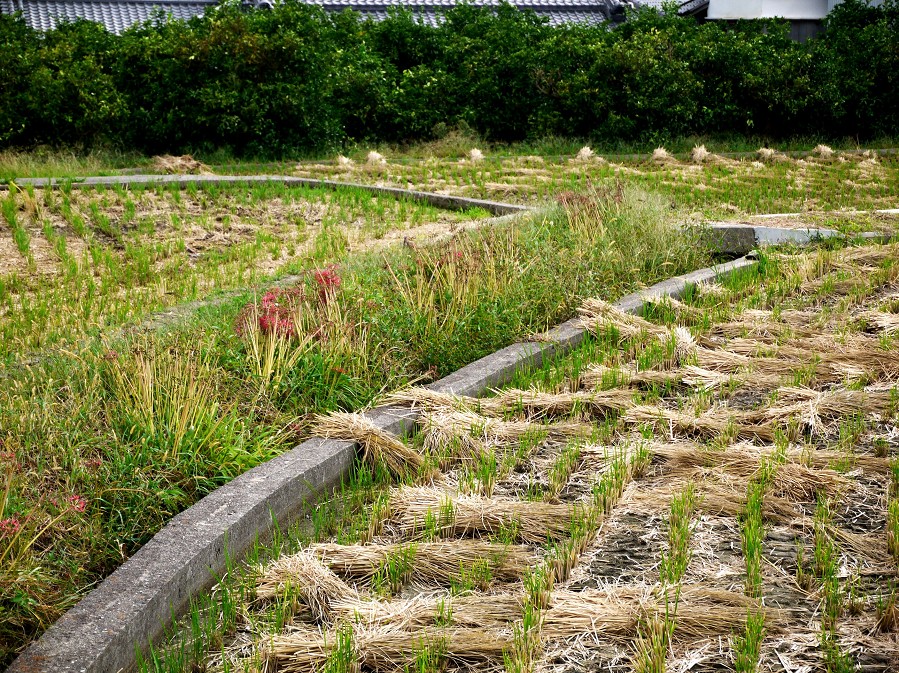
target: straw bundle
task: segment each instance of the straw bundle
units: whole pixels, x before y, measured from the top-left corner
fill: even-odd
[[[876,311],[869,311],[859,315],[867,324],[886,334],[891,334],[899,332],[899,314],[893,313],[887,313]]]
[[[642,615],[653,608],[655,602],[648,587],[618,587],[611,589],[586,589],[582,591],[554,591],[550,598],[550,607],[543,612],[542,635],[548,639],[561,639],[588,635],[599,635],[610,638],[615,637],[628,638],[634,635]]]
[[[891,410],[895,403],[891,392],[880,391],[849,390],[845,389],[820,392],[804,388],[792,387],[785,387],[778,390],[778,402],[782,402],[788,408],[801,405],[807,405],[815,416],[828,419],[837,418],[861,412],[882,414]],[[778,408],[773,408],[770,413],[774,415],[778,415]]]
[[[328,621],[332,616],[332,601],[354,599],[358,597],[358,593],[326,567],[311,553],[305,551],[300,553],[278,559],[272,562],[263,570],[257,583],[256,592],[257,598],[270,599],[293,591],[310,609],[315,619],[319,621]]]
[[[697,492],[696,508],[710,516],[736,517],[744,511],[746,503],[745,479],[733,479],[731,483],[719,483],[707,481],[696,484]],[[637,491],[630,495],[628,504],[631,509],[645,508],[651,511],[661,511],[668,508],[673,497],[682,491],[693,480],[667,479],[665,483],[657,486],[652,491],[644,490]],[[764,519],[776,522],[787,522],[797,517],[797,512],[789,500],[767,493],[763,501],[762,512]],[[706,476],[723,476],[710,473]]]
[[[523,542],[533,544],[545,542],[549,538],[560,538],[567,537],[573,519],[581,514],[580,508],[565,504],[552,504],[536,501],[502,500],[473,495],[461,495],[430,487],[400,488],[391,496],[390,503],[392,516],[387,525],[399,536],[409,539],[419,538],[426,533],[426,517],[435,520],[436,532],[445,537],[461,537],[489,535],[505,530],[514,530],[518,539]]]
[[[477,410],[482,402],[477,398],[466,396],[460,396],[449,393],[443,393],[424,387],[417,387],[413,386],[394,392],[387,396],[386,401],[391,404],[406,405],[413,407],[419,407],[429,410],[448,410],[452,409],[463,410]]]
[[[520,618],[525,598],[523,594],[475,594],[452,596],[445,593],[418,594],[410,599],[389,601],[367,600],[334,601],[333,605],[334,611],[348,621],[369,625],[394,625],[410,630],[433,626],[439,620],[450,620],[455,627],[500,627]]]
[[[507,447],[516,445],[524,436],[533,435],[542,436],[548,434],[565,437],[582,435],[587,431],[586,427],[580,424],[567,423],[550,426],[528,421],[508,421],[464,411],[426,413],[422,420],[422,429],[425,447],[431,454],[442,455],[447,453],[447,448],[451,447],[450,454],[454,457],[465,459],[476,458],[492,447]],[[498,411],[503,405],[497,404],[493,411]]]
[[[354,626],[351,635],[352,659],[362,668],[374,670],[402,670],[423,650],[428,649],[447,663],[458,666],[482,665],[486,662],[502,662],[503,653],[513,645],[510,635],[480,628],[443,628],[433,627],[410,631],[396,625],[372,626]],[[328,658],[339,646],[339,635],[333,631],[324,633],[310,629],[302,629],[288,635],[274,637],[263,646],[263,657],[276,665],[279,673],[314,673],[321,670]]]
[[[364,460],[372,464],[384,463],[393,474],[401,476],[415,475],[425,463],[419,454],[402,442],[378,428],[361,414],[337,412],[326,416],[320,415],[316,417],[315,432],[324,437],[357,441],[362,447]]]
[[[532,548],[522,545],[505,545],[476,540],[457,540],[450,542],[417,542],[410,551],[412,582],[419,584],[445,583],[460,576],[463,569],[469,568],[477,563],[487,563],[492,577],[500,581],[514,581],[521,578],[528,569],[537,563],[537,558]],[[310,546],[309,552],[317,557],[322,564],[338,575],[356,580],[368,581],[388,559],[407,549],[409,545],[395,544],[344,545],[325,543]]]
[[[550,607],[544,612],[542,634],[547,639],[560,639],[584,636],[610,638],[631,638],[637,633],[638,625],[652,615],[664,615],[666,610],[673,610],[676,595],[675,635],[688,640],[697,640],[715,635],[731,633],[745,627],[747,610],[765,610],[767,627],[775,627],[783,620],[780,611],[764,608],[755,600],[736,593],[708,588],[683,586],[679,588],[668,587],[667,595],[654,595],[649,587],[633,587],[587,590],[577,592],[557,591],[552,594]]]
[[[594,365],[580,373],[580,383],[583,388],[595,390],[628,386],[633,387],[651,386],[656,385],[661,386],[680,383],[682,376],[682,372],[675,370],[660,371],[654,370],[638,370],[632,366],[612,368],[601,365]]]
[[[754,412],[738,411],[722,406],[713,407],[699,416],[657,407],[641,405],[626,411],[623,417],[626,423],[637,425],[646,424],[667,426],[671,434],[677,432],[708,437],[717,437],[733,431],[737,436],[746,439],[756,438],[765,441],[774,441],[776,427],[772,420],[759,420],[759,415]]]
[[[644,318],[626,313],[613,305],[600,299],[586,299],[578,309],[580,316],[579,325],[595,333],[599,332],[602,325],[613,325],[625,339],[646,334],[667,336],[668,330],[644,319]]]
[[[677,159],[672,155],[663,147],[658,147],[653,151],[651,159],[654,163],[666,165],[679,163]]]
[[[773,474],[770,489],[770,494],[791,502],[814,503],[821,492],[830,497],[835,497],[856,487],[856,482],[831,469],[813,469],[801,464],[788,462],[779,466]],[[694,481],[709,477],[713,477],[742,480],[745,484],[754,477],[761,468],[759,461],[752,461],[748,456],[743,459],[728,456],[719,464],[709,468],[673,469],[667,474],[689,481]]]
[[[498,415],[512,411],[519,411],[531,419],[569,415],[580,411],[589,415],[603,417],[612,412],[620,411],[634,406],[633,395],[629,390],[614,389],[605,391],[587,392],[578,391],[574,392],[551,393],[535,390],[508,389],[497,393],[497,395],[484,401],[484,412]]]

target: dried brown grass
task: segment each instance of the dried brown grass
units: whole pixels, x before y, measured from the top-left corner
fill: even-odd
[[[341,615],[341,619],[367,625],[393,625],[412,630],[433,626],[440,620],[451,621],[454,627],[471,628],[501,627],[521,618],[525,597],[522,593],[483,594],[477,593],[454,596],[442,591],[417,595],[409,599],[391,600],[362,600],[336,601],[333,605],[335,612]]]
[[[583,510],[576,506],[535,501],[506,500],[483,497],[478,495],[465,495],[430,487],[412,487],[396,490],[390,498],[391,517],[384,527],[403,539],[418,539],[427,534],[426,519],[431,518],[433,531],[446,538],[479,537],[503,532],[512,533],[521,542],[532,544],[542,543],[551,538],[564,538],[569,534],[572,520],[581,516]]]
[[[357,592],[342,580],[310,552],[306,551],[272,561],[263,569],[257,582],[256,595],[258,599],[270,599],[290,593],[294,594],[309,607],[314,618],[319,622],[329,621],[333,615],[332,602],[337,601],[353,600],[358,598]]]
[[[556,591],[552,594],[549,608],[544,612],[542,634],[546,639],[560,639],[580,637],[622,639],[630,640],[637,634],[638,626],[646,620],[665,615],[666,610],[673,611],[676,596],[675,636],[684,640],[693,641],[717,635],[726,635],[744,628],[747,611],[764,610],[766,618],[766,626],[775,630],[785,621],[780,610],[763,607],[755,600],[738,593],[696,586],[669,587],[667,595],[660,595],[647,586],[631,586],[577,591]]]
[[[869,325],[879,331],[889,335],[899,332],[899,314],[893,313],[888,313],[876,311],[868,311],[863,313],[859,316]]]
[[[596,298],[586,299],[578,309],[580,326],[594,333],[601,333],[605,326],[614,326],[624,338],[632,338],[644,335],[667,336],[668,332],[667,328],[661,327],[639,316],[629,314],[619,309],[612,304]]]
[[[154,156],[152,160],[152,166],[154,170],[167,174],[190,174],[211,175],[212,171],[208,166],[195,159],[190,154],[180,156],[166,155]]]
[[[652,445],[653,454],[664,462],[665,474],[684,481],[700,481],[703,477],[725,474],[733,478],[738,478],[747,483],[755,477],[761,468],[762,462],[773,458],[774,450],[770,447],[759,447],[745,442],[730,446],[725,450],[713,450],[691,443],[668,443]],[[836,471],[823,466],[811,467],[801,462],[803,456],[799,453],[794,453],[773,473],[770,493],[791,501],[815,503],[819,493],[824,493],[832,498],[853,489],[855,482]]]
[[[722,405],[716,406],[698,415],[653,406],[641,405],[626,411],[623,417],[626,423],[634,425],[648,424],[660,431],[667,429],[670,436],[681,434],[714,438],[729,434],[745,439],[758,439],[768,442],[774,441],[777,427],[773,420],[759,419],[759,413],[733,410]]]
[[[435,653],[450,666],[482,666],[486,663],[501,663],[503,655],[512,644],[511,635],[491,630],[476,628],[432,627],[411,631],[397,625],[378,625],[370,627],[360,626],[352,627],[352,657],[363,670],[400,671],[412,661],[418,653],[426,649]],[[272,637],[262,648],[263,657],[274,666],[279,673],[313,673],[321,670],[337,646],[337,635],[334,631],[324,632],[306,628],[295,630],[292,634]]]
[[[364,460],[372,464],[383,463],[394,474],[401,476],[410,476],[420,473],[424,464],[422,456],[399,440],[378,428],[370,421],[360,414],[340,412],[317,416],[315,422],[315,433],[327,438],[336,438],[358,442],[362,448]]]
[[[535,390],[508,389],[498,392],[496,396],[485,400],[482,409],[485,413],[499,415],[515,412],[521,413],[531,420],[573,415],[578,413],[594,417],[604,417],[611,413],[618,412],[634,406],[633,394],[625,389],[618,389],[590,392],[581,391],[552,393]]]
[[[537,563],[537,557],[533,549],[524,545],[507,545],[478,540],[462,540],[415,543],[411,550],[411,570],[413,583],[429,585],[436,583],[440,584],[459,577],[462,569],[482,562],[488,565],[492,577],[500,581],[513,581],[521,578],[526,571]],[[409,548],[409,544],[386,544],[342,545],[329,543],[311,545],[308,551],[320,560],[322,564],[338,575],[360,581],[369,581],[384,563]]]
[[[710,516],[736,517],[744,511],[746,504],[746,495],[745,480],[728,477],[724,475],[707,472],[705,481],[696,483],[696,509]],[[693,480],[687,480],[671,478],[654,486],[652,490],[641,490],[633,492],[629,497],[628,507],[638,510],[645,509],[653,512],[666,510],[670,505],[672,498],[683,490]],[[766,520],[784,524],[795,519],[800,515],[791,502],[785,498],[766,493],[762,508],[762,515]],[[711,481],[710,477],[723,478],[725,482]]]

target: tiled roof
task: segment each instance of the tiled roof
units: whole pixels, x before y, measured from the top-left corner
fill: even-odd
[[[48,30],[54,27],[59,20],[85,19],[102,23],[112,32],[119,33],[131,25],[148,20],[159,10],[178,19],[186,19],[202,14],[205,8],[217,3],[203,0],[0,0],[0,12],[11,13],[20,9],[27,24],[39,30]]]
[[[60,19],[74,20],[80,18],[103,23],[110,32],[120,33],[133,24],[149,20],[158,10],[179,20],[203,14],[204,10],[217,4],[218,0],[0,0],[0,13],[22,12],[25,20],[30,26],[42,30],[52,29]],[[607,19],[615,7],[623,4],[616,0],[512,0],[512,4],[522,9],[531,9],[539,15],[548,17],[551,24],[574,23],[598,23]],[[312,4],[319,4],[329,11],[339,11],[350,8],[376,19],[385,19],[389,7],[403,6],[414,11],[429,23],[437,23],[441,11],[456,4],[457,0],[304,0]],[[493,6],[501,5],[501,0],[474,0],[476,5]],[[661,5],[663,0],[646,0],[624,4]],[[261,4],[270,4],[270,0],[254,0]]]

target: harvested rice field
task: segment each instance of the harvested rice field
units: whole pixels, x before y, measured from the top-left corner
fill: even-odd
[[[583,301],[579,317],[592,336],[576,352],[538,370],[520,373],[509,386],[481,399],[439,394],[421,386],[402,389],[388,398],[393,404],[417,407],[422,414],[416,432],[401,439],[383,434],[357,415],[341,413],[318,417],[319,435],[355,439],[361,446],[359,461],[344,489],[312,511],[304,524],[233,572],[194,610],[191,628],[168,654],[156,652],[145,670],[265,671],[270,672],[443,670],[566,672],[757,671],[893,671],[899,669],[899,388],[899,245],[763,253],[757,266],[688,291],[683,298],[653,303],[642,317],[627,315],[600,299]]]
[[[799,226],[826,226],[846,231],[859,231],[887,227],[895,229],[897,216],[853,214],[852,218],[835,211],[891,209],[896,207],[895,196],[899,187],[899,156],[871,151],[837,152],[821,144],[807,156],[793,156],[768,148],[737,158],[710,153],[702,144],[687,155],[676,156],[661,148],[645,158],[604,158],[586,147],[576,155],[531,156],[481,152],[450,158],[416,158],[397,153],[370,161],[363,155],[326,162],[301,162],[294,167],[294,175],[422,189],[441,193],[535,205],[569,190],[579,192],[589,183],[616,180],[664,195],[681,207],[691,209],[708,218],[741,222],[754,215],[774,213],[799,213],[790,219]]]
[[[453,213],[411,201],[373,195],[359,190],[328,191],[271,183],[247,185],[138,186],[127,188],[72,189],[69,184],[58,190],[13,187],[2,199],[3,214],[0,231],[0,358],[53,345],[70,345],[86,334],[97,334],[105,327],[122,325],[181,302],[203,298],[212,293],[250,287],[270,279],[341,261],[348,255],[419,239],[429,240],[450,234],[468,221],[489,216],[486,212]]]

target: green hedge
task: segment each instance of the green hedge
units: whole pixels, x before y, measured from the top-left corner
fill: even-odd
[[[329,15],[319,8],[287,0],[272,10],[248,11],[228,2],[189,22],[155,20],[116,36],[87,21],[63,25],[45,34],[30,29],[18,17],[0,16],[0,147],[109,144],[150,153],[228,148],[235,153],[273,156],[332,148],[351,140],[404,141],[429,139],[437,126],[467,125],[492,141],[514,141],[554,134],[598,140],[648,141],[683,135],[747,134],[778,138],[801,135],[870,137],[899,134],[899,0],[887,0],[877,9],[855,0],[837,6],[820,37],[801,44],[790,41],[786,24],[771,21],[745,22],[728,26],[644,10],[617,28],[574,25],[552,28],[534,14],[505,5],[493,11],[462,4],[448,11],[439,27],[424,26],[411,14],[398,11],[378,23],[351,12]]]

